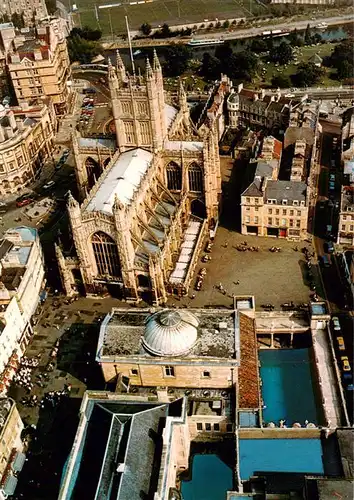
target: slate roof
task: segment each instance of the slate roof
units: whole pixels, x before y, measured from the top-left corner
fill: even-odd
[[[257,178],[250,184],[242,194],[241,196],[260,197],[264,196],[261,190],[261,180]]]
[[[69,485],[66,495],[59,498],[91,498],[125,500],[129,499],[152,498],[157,490],[162,456],[162,449],[160,445],[168,416],[182,416],[183,405],[179,405],[179,414],[176,413],[176,403],[163,403],[142,401],[106,400],[96,396],[89,399],[85,411],[87,421],[81,421],[80,426],[85,425],[84,433],[80,427],[74,442],[80,441],[80,453],[70,456],[76,461],[70,476],[65,477],[65,483]]]
[[[277,180],[268,180],[265,191],[265,199],[276,199],[278,204],[282,204],[282,200],[287,200],[289,203],[295,200],[299,201],[306,201],[306,184],[302,182],[293,181]]]

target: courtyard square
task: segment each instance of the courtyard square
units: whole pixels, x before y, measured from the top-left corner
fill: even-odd
[[[285,240],[252,236],[246,236],[219,226],[210,255],[211,261],[204,263],[200,262],[196,269],[196,273],[188,295],[180,300],[169,300],[177,306],[188,305],[194,307],[223,306],[231,307],[232,301],[232,295],[254,295],[256,308],[261,309],[261,304],[272,303],[278,310],[282,303],[292,301],[296,304],[308,302],[310,293],[306,276],[306,263],[304,255],[301,251],[302,246],[311,246],[303,242],[291,242]],[[195,277],[203,266],[207,271],[201,291],[194,291]],[[237,251],[236,246],[243,242],[247,242],[248,246],[255,246],[260,247],[258,252],[244,251],[246,252]],[[273,246],[280,247],[281,251],[277,253],[273,253],[268,250]],[[226,292],[224,296],[216,286],[221,283]],[[293,250],[297,245],[298,251]],[[191,299],[194,293],[196,298]]]

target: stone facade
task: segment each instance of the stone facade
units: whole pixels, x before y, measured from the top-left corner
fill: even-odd
[[[68,109],[68,103],[69,91],[68,82],[70,78],[70,63],[67,48],[66,39],[62,30],[57,28],[52,24],[37,27],[30,40],[23,38],[22,43],[19,37],[15,41],[15,48],[8,54],[8,70],[16,95],[19,104],[25,103],[29,100],[34,98],[43,96],[50,97],[53,102],[55,111],[57,115],[64,115]]]
[[[31,319],[36,310],[44,283],[44,265],[43,256],[38,234],[35,229],[24,227],[17,227],[6,232],[4,239],[0,241],[1,258],[0,263],[0,300],[1,304],[0,319],[1,334],[0,339],[0,393],[6,391],[17,368],[19,360],[23,355],[33,333]]]
[[[3,0],[1,6],[1,13],[6,14],[11,17],[12,15],[16,13],[23,16],[26,26],[31,26],[35,23],[37,24],[40,20],[48,16],[45,0],[31,0],[31,2],[24,0]]]
[[[165,103],[161,66],[155,53],[152,68],[148,61],[145,78],[128,75],[118,54],[116,68],[109,66],[109,83],[116,134],[116,140],[73,137],[77,184],[82,201],[81,205],[70,195],[68,202],[68,208],[77,257],[78,269],[87,294],[122,293],[128,299],[136,300],[143,294],[149,294],[155,303],[165,303],[168,293],[174,291],[185,293],[189,285],[190,271],[196,263],[207,226],[214,227],[218,218],[218,208],[221,189],[221,181],[217,131],[214,126],[199,135],[190,118],[185,92],[181,85],[178,100],[178,109]],[[68,262],[57,248],[63,286],[67,294],[74,294],[73,261]],[[187,261],[180,258],[184,244],[187,248]],[[109,257],[106,244],[110,246]]]
[[[15,401],[10,398],[0,399],[0,414],[1,418],[0,429],[0,479],[1,483],[0,488],[0,498],[3,499],[8,498],[9,492],[7,488],[8,483],[17,476],[16,465],[14,468],[14,463],[17,457],[23,451],[23,444],[21,438],[21,434],[24,426],[19,413],[17,409]],[[23,460],[21,460],[22,464],[23,466]]]
[[[56,127],[56,118],[53,106],[47,99],[46,102],[38,101],[18,107],[14,107],[7,110],[3,109],[0,118],[0,195],[4,196],[22,191],[24,187],[38,177],[44,162],[51,155]]]

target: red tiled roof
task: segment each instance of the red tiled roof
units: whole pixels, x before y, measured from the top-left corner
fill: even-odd
[[[240,337],[241,361],[239,371],[239,408],[258,408],[260,404],[259,378],[258,365],[258,361],[257,342],[255,328],[255,323],[253,319],[244,314],[239,313],[240,319]]]
[[[274,139],[273,154],[276,159],[280,159],[280,158],[282,151],[282,142],[276,139]]]

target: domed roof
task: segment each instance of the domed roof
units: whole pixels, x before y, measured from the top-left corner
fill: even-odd
[[[148,317],[146,321],[144,336],[142,342],[145,349],[151,354],[158,356],[178,356],[188,353],[195,343],[197,339],[197,328],[199,323],[196,317],[191,313],[185,310],[178,311],[166,309],[155,313]]]

